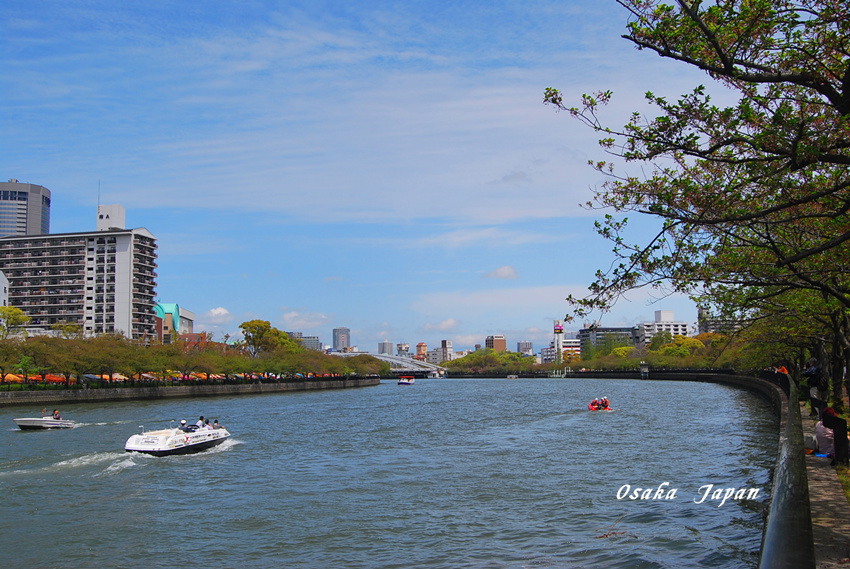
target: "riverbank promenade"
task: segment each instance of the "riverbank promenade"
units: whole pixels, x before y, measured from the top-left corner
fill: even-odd
[[[850,506],[834,467],[830,465],[831,459],[806,454],[806,467],[808,480],[816,564],[818,569],[850,568]],[[801,412],[804,437],[813,436],[815,423],[809,415],[808,405],[801,403]]]

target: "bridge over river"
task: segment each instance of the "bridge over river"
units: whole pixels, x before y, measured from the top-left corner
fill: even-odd
[[[396,356],[385,354],[375,354],[364,352],[345,353],[337,352],[332,352],[332,355],[343,357],[355,357],[361,355],[367,355],[389,363],[393,374],[402,375],[411,375],[417,377],[444,377],[446,373],[446,368],[441,366],[413,359],[414,358]]]

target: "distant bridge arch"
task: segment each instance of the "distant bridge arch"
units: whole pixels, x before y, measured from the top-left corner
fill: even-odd
[[[436,376],[441,377],[445,376],[446,368],[438,365],[425,362],[408,357],[395,356],[386,354],[375,354],[364,352],[332,352],[332,355],[343,357],[355,357],[361,355],[367,355],[389,363],[394,374],[400,374],[410,373],[411,375],[432,376]]]

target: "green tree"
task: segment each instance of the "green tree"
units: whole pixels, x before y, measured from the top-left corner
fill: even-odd
[[[616,357],[621,358],[626,358],[632,356],[636,352],[636,348],[632,346],[622,346],[613,349],[611,353]]]
[[[290,339],[287,334],[271,326],[270,321],[257,320],[243,322],[239,327],[242,331],[246,347],[249,354],[253,357],[257,357],[260,353],[267,352],[272,352],[279,347],[283,346],[295,352],[301,350],[296,342]]]
[[[567,108],[558,89],[547,89],[544,101],[568,112],[604,136],[600,142],[606,152],[627,162],[641,162],[643,175],[631,174],[612,162],[598,161],[593,166],[610,177],[588,205],[614,210],[598,226],[599,233],[613,242],[616,261],[611,271],[599,273],[586,298],[570,298],[577,316],[608,307],[626,290],[648,285],[686,293],[717,310],[747,320],[775,313],[764,305],[770,300],[807,289],[850,309],[850,281],[846,267],[850,261],[850,144],[850,24],[846,3],[829,0],[732,0],[715,3],[679,0],[673,6],[656,0],[617,0],[632,14],[624,37],[640,48],[703,70],[739,97],[736,104],[718,108],[702,86],[672,102],[651,92],[645,97],[655,110],[655,117],[637,113],[620,129],[605,126],[598,113],[613,95],[608,91],[584,97],[579,107]],[[634,243],[627,239],[627,214],[635,212],[658,217],[661,228],[651,239]],[[841,314],[832,310],[833,332],[840,330]],[[846,338],[831,335],[835,342],[847,344]],[[837,368],[837,351],[832,349],[833,367]]]
[[[658,351],[664,346],[671,343],[673,339],[672,334],[668,331],[664,330],[658,332],[653,335],[652,339],[648,348],[651,351]]]
[[[14,370],[21,357],[21,342],[16,339],[4,339],[0,341],[0,383],[5,382],[6,374]]]
[[[25,314],[20,308],[9,306],[0,306],[0,340],[6,340],[11,332],[24,325],[30,321],[30,317]]]

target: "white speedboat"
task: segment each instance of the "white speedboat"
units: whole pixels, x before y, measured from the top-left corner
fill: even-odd
[[[230,437],[230,433],[225,428],[211,429],[183,430],[179,428],[151,431],[142,431],[142,433],[131,436],[125,444],[125,451],[130,452],[137,452],[160,456],[195,453],[211,448],[220,444]]]
[[[402,376],[398,381],[398,385],[411,385],[415,384],[415,377],[411,376]]]
[[[75,422],[71,420],[61,419],[55,419],[51,416],[42,416],[44,417],[30,418],[15,418],[14,421],[20,429],[25,430],[55,429],[66,428],[72,428],[75,426]]]

